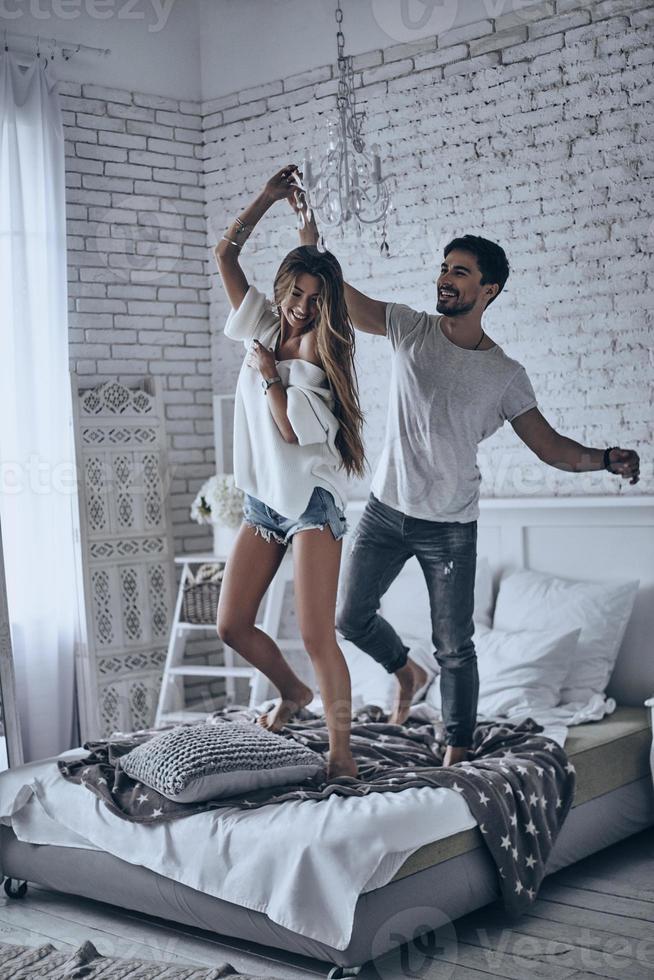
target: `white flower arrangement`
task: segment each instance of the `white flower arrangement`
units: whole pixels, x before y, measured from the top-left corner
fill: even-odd
[[[234,486],[234,479],[232,474],[219,473],[208,479],[200,489],[191,507],[191,518],[199,523],[217,524],[232,528],[238,527],[242,518],[243,494],[241,490]]]

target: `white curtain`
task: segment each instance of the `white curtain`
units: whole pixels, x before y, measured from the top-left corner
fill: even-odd
[[[73,738],[74,647],[78,633],[78,617],[73,509],[76,505],[68,352],[64,142],[56,81],[41,57],[24,70],[18,57],[11,52],[0,53],[0,500],[9,609],[16,674],[17,698],[26,760],[41,758],[70,748]]]

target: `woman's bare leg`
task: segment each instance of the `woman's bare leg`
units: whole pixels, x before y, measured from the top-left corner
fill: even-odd
[[[313,693],[295,674],[270,636],[255,626],[256,616],[261,601],[280,565],[287,548],[273,540],[267,541],[250,526],[243,523],[227,561],[220,592],[217,621],[219,637],[255,667],[263,672],[278,690],[284,707],[292,712],[312,701]],[[270,728],[268,715],[263,715],[258,721]]]
[[[336,640],[335,629],[335,610],[342,541],[336,541],[328,527],[321,530],[316,529],[297,532],[293,538],[295,594],[300,629],[305,647],[313,663],[324,706],[330,744],[328,767],[328,777],[357,776],[357,766],[350,749],[351,711],[351,688],[348,667]]]

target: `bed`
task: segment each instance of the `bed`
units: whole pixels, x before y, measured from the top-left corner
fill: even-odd
[[[650,497],[615,498],[502,501],[484,501],[479,529],[479,553],[488,559],[495,580],[509,569],[529,568],[573,579],[613,580],[638,578],[640,585],[607,691],[606,716],[564,727],[563,745],[578,774],[574,802],[546,864],[549,874],[621,839],[654,825],[654,798],[652,774],[652,701],[646,703],[654,691],[654,663],[648,643],[654,629],[654,568],[654,500]],[[392,861],[383,862],[353,902],[349,941],[337,944],[322,940],[319,920],[308,936],[280,923],[281,917],[272,908],[257,909],[229,901],[141,865],[139,853],[116,855],[98,845],[74,847],[74,839],[33,833],[20,832],[7,817],[0,828],[1,869],[16,892],[18,882],[32,881],[61,891],[111,903],[236,938],[308,956],[324,962],[332,977],[355,975],[360,966],[420,932],[438,928],[499,898],[497,871],[474,820],[461,811],[448,823],[443,809],[443,832],[413,847],[408,837],[396,842]],[[414,595],[410,570],[396,582],[386,601],[388,609]],[[552,737],[561,739],[562,718],[553,713]],[[355,524],[360,508],[352,508],[351,519]],[[424,816],[419,829],[424,834]]]

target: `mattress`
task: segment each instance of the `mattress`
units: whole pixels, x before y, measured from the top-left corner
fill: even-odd
[[[425,844],[477,825],[462,795],[446,787],[412,787],[398,793],[372,793],[362,797],[331,796],[324,801],[299,800],[247,810],[228,806],[195,814],[179,820],[145,824],[127,821],[108,809],[98,797],[83,786],[62,778],[54,759],[38,761],[0,774],[0,823],[9,823],[18,839],[27,843],[85,848],[110,854],[125,862],[141,864],[154,873],[243,908],[265,912],[269,918],[288,929],[342,949],[350,940],[355,907],[362,892],[386,885],[410,854]]]
[[[653,739],[647,708],[620,706],[611,714],[599,721],[590,722],[571,728],[565,743],[565,749],[576,770],[577,780],[573,808],[644,777],[650,773],[650,748]],[[475,827],[449,836],[438,841],[425,845],[413,853],[396,873],[392,882],[472,850],[485,847],[480,830]]]

